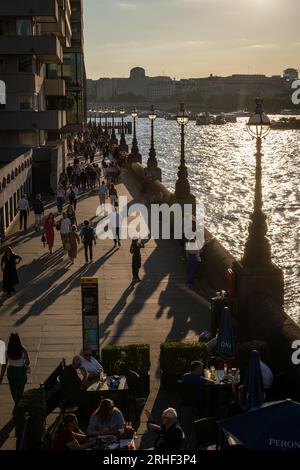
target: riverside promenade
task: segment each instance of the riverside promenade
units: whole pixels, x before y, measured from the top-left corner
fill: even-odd
[[[0,306],[0,338],[7,340],[11,332],[17,331],[28,350],[31,362],[31,371],[26,389],[38,387],[64,357],[69,364],[73,355],[80,352],[82,341],[80,277],[85,276],[99,276],[99,303],[101,347],[105,345],[137,343],[149,343],[151,348],[150,392],[145,408],[153,411],[155,417],[159,418],[162,406],[175,404],[171,401],[166,403],[167,398],[159,399],[159,354],[160,344],[167,341],[184,340],[197,340],[200,331],[210,327],[209,303],[195,291],[187,288],[185,276],[185,263],[179,259],[179,248],[174,241],[162,240],[149,240],[142,251],[142,267],[140,271],[141,282],[132,286],[130,240],[123,240],[120,248],[114,248],[112,240],[98,241],[94,249],[94,263],[85,264],[82,244],[74,265],[70,265],[66,254],[62,252],[59,232],[55,232],[54,254],[50,256],[41,241],[41,233],[35,234],[31,213],[27,232],[19,231],[17,224],[5,242],[23,257],[18,269],[20,283],[17,287],[17,293],[7,299],[1,295]],[[6,377],[0,387],[0,449],[15,449],[14,431],[11,419],[13,405]],[[84,219],[89,218],[94,228],[97,223],[96,211],[98,204],[98,192],[88,193],[81,194],[76,212],[79,229]],[[117,188],[118,194],[127,196],[129,201],[143,202],[131,175],[124,169]],[[138,437],[143,436],[145,429],[145,417],[142,413]],[[45,213],[56,212],[56,205],[48,206]]]

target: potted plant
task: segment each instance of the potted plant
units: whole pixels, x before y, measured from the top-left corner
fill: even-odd
[[[105,371],[109,375],[126,375],[126,372],[130,370],[137,372],[140,376],[141,392],[149,392],[149,381],[150,359],[150,346],[147,344],[132,344],[128,345],[116,345],[104,347],[101,352],[101,361]]]
[[[161,382],[162,388],[169,390],[175,388],[178,380],[180,380],[183,374],[189,371],[191,362],[197,360],[201,360],[206,367],[208,360],[208,352],[207,345],[203,342],[172,342],[170,343],[162,343],[160,349],[160,360]]]
[[[38,389],[31,389],[25,392],[21,400],[16,405],[14,409],[14,418],[16,425],[17,448],[19,448],[23,433],[26,415],[28,416],[24,441],[25,450],[40,450],[42,443],[42,438],[45,431],[46,415],[46,396],[45,391],[42,387]]]

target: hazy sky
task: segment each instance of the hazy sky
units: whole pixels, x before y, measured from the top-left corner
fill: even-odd
[[[280,74],[285,67],[300,67],[300,0],[84,0],[85,10],[85,53],[88,78],[96,79],[102,76],[129,77],[129,69],[135,66],[145,67],[147,75],[151,76],[163,74],[178,78],[206,76],[211,73],[219,75],[229,75],[233,73],[253,73]]]

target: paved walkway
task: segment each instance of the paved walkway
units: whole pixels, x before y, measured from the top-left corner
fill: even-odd
[[[74,265],[70,266],[62,251],[59,233],[55,234],[54,254],[50,257],[40,241],[41,235],[33,232],[33,219],[31,215],[29,224],[30,228],[26,233],[17,230],[7,241],[23,259],[18,269],[20,282],[15,295],[8,299],[0,299],[0,338],[6,340],[12,331],[18,331],[29,352],[32,370],[27,388],[38,387],[64,356],[68,363],[74,354],[81,350],[81,299],[80,276],[99,276],[99,281],[101,346],[115,343],[124,344],[142,342],[151,344],[151,390],[146,407],[159,415],[161,403],[158,399],[159,381],[158,361],[160,344],[165,341],[197,339],[200,330],[209,328],[209,312],[208,303],[196,293],[186,287],[184,263],[179,260],[176,248],[172,242],[150,240],[142,251],[142,268],[140,272],[142,282],[133,287],[131,283],[131,256],[129,252],[130,242],[125,240],[119,249],[112,248],[113,242],[109,240],[97,242],[93,264],[85,265],[82,245]],[[11,417],[12,403],[6,378],[0,388],[0,436],[7,434],[7,439],[1,443],[3,449],[15,449],[14,434],[9,424]],[[80,223],[86,218],[96,220],[95,215],[99,197],[95,193],[82,196],[77,208],[77,219]],[[140,196],[130,176],[125,171],[117,188],[119,195],[127,195],[130,200],[141,202]],[[143,416],[139,432],[143,434],[145,427]]]

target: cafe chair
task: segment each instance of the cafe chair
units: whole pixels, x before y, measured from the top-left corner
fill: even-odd
[[[177,380],[177,389],[180,397],[179,414],[179,419],[181,419],[183,407],[188,407],[192,409],[193,415],[199,415],[199,413],[205,416],[207,407],[207,391],[204,384],[202,388],[201,386],[192,384],[184,384],[181,380]]]
[[[196,450],[206,449],[210,446],[215,445],[217,450],[219,446],[219,434],[218,429],[217,422],[216,418],[211,417],[209,418],[204,418],[194,421],[194,425],[196,442]]]
[[[45,390],[46,398],[46,402],[47,416],[56,408],[60,406],[63,400],[60,381],[58,379],[62,374],[64,370],[65,366],[65,359],[62,359],[57,367],[53,371],[45,381],[40,384],[40,387]]]
[[[139,388],[140,388],[140,377],[138,373],[132,370],[130,370],[126,372],[126,379],[129,391],[129,398],[130,398],[133,405],[134,413],[136,420],[137,418],[138,421],[139,417],[138,407],[145,405],[146,399],[137,396]]]

